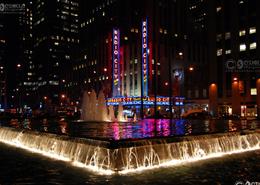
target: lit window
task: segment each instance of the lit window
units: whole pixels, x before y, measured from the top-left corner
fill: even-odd
[[[256,27],[251,27],[249,30],[249,34],[253,34],[256,33]]]
[[[203,97],[206,98],[207,96],[207,89],[203,89]]]
[[[225,54],[231,54],[231,50],[227,50],[226,49]]]
[[[250,90],[250,94],[253,95],[257,95],[257,89],[255,88],[251,88]]]
[[[244,44],[240,44],[239,50],[241,51],[245,51],[246,49],[246,44],[242,43]]]
[[[222,55],[222,51],[224,50],[221,49],[217,49],[217,56],[221,56]]]
[[[226,32],[225,35],[225,39],[230,39],[231,35],[231,33],[230,32]]]
[[[246,33],[246,31],[244,30],[240,30],[239,32],[239,36],[244,36]]]
[[[257,42],[252,42],[254,43],[250,43],[250,50],[255,49],[256,49],[257,44],[255,43]]]
[[[222,36],[222,34],[217,34],[216,40],[219,41],[221,40]]]
[[[190,98],[191,98],[191,90],[188,90],[187,93],[187,97]]]
[[[195,90],[195,98],[198,98],[199,96],[199,90]]]
[[[54,45],[59,45],[59,43],[57,42],[55,42]]]
[[[217,13],[218,12],[221,11],[222,7],[220,7],[220,6],[216,8]]]

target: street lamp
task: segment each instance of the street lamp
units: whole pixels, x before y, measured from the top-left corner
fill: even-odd
[[[62,94],[61,97],[63,99],[65,99],[66,95],[64,94]]]

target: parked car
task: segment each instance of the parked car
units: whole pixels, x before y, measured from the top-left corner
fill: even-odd
[[[182,118],[185,119],[199,119],[197,120],[204,119],[211,119],[212,117],[209,112],[205,111],[201,111],[199,112],[192,112],[188,114],[183,115]]]

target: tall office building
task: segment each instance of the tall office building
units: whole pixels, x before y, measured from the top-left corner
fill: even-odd
[[[19,104],[19,98],[17,95],[21,92],[18,92],[18,88],[22,83],[22,75],[17,71],[16,66],[21,66],[22,58],[23,54],[22,37],[22,32],[25,31],[24,29],[22,20],[24,16],[25,4],[22,2],[13,1],[11,5],[10,2],[5,1],[1,3],[0,20],[0,41],[1,39],[0,48],[0,53],[1,57],[0,61],[1,65],[1,103],[4,108],[14,107]]]
[[[6,65],[5,56],[6,40],[4,32],[4,26],[5,26],[2,22],[0,25],[0,59],[0,109],[3,109],[7,107],[7,102],[6,85]]]
[[[200,40],[192,37],[191,27],[193,27],[193,23],[187,24],[188,20],[187,1],[173,0],[136,1],[104,0],[93,3],[82,1],[81,28],[81,57],[73,67],[74,75],[74,88],[82,88],[77,91],[78,92],[84,88],[89,90],[94,89],[98,92],[102,87],[107,97],[127,97],[140,96],[143,88],[143,95],[152,97],[155,96],[184,96],[188,99],[200,100],[204,100],[208,97],[207,68],[207,57],[206,48]],[[85,84],[79,84],[80,80]],[[194,103],[194,101],[189,101],[189,103]]]
[[[18,59],[15,64],[16,80],[16,86],[13,91],[14,95],[19,101],[15,103],[21,108],[25,108],[35,104],[36,90],[37,85],[36,80],[36,72],[33,63],[32,55],[33,49],[33,36],[32,27],[33,29],[32,1],[26,1],[24,4],[24,8],[22,13],[18,15],[19,33],[19,54],[17,57]]]
[[[257,82],[260,73],[259,48],[260,33],[257,31],[260,29],[260,25],[258,20],[260,15],[259,2],[255,0],[247,0],[219,1],[213,0],[209,1],[193,0],[189,0],[189,4],[190,10],[193,14],[193,20],[202,28],[201,31],[206,33],[204,37],[208,40],[209,67],[210,71],[209,78],[212,85],[217,88],[217,98],[213,98],[214,100],[215,112],[222,114],[236,114],[244,117],[249,116],[254,118],[257,114],[257,106],[259,112],[259,89],[257,92]]]
[[[37,73],[36,85],[37,91],[38,101],[49,100],[47,101],[53,104],[58,104],[62,95],[65,96],[67,87],[71,85],[68,71],[72,68],[75,56],[78,50],[79,40],[79,2],[76,0],[57,0],[53,1],[45,0],[35,0],[32,5],[32,12],[33,18],[32,22],[33,34],[33,49],[32,53],[33,63],[29,67],[33,68]]]

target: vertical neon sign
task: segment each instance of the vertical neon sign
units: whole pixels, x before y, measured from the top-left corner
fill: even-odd
[[[113,52],[112,56],[113,66],[113,97],[118,96],[120,96],[120,33],[119,29],[113,29],[113,47],[112,52]]]
[[[148,72],[149,74],[148,65],[148,33],[148,22],[146,17],[146,20],[142,22],[142,80],[143,86],[142,84],[143,92],[143,96],[148,96]]]

